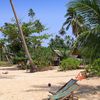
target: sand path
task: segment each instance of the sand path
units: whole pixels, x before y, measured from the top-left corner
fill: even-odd
[[[9,68],[9,67],[4,70],[5,69],[0,68],[0,100],[42,100],[43,98],[47,98],[49,93],[48,94],[49,89],[48,87],[48,83],[51,83],[52,85],[52,89],[56,90],[66,82],[72,78],[74,78],[80,70],[76,70],[63,72],[57,72],[57,70],[51,70],[42,72],[30,73],[26,73],[26,71],[21,70],[17,70],[13,67],[14,68]],[[79,100],[100,100],[100,78],[98,78],[94,77],[96,78],[91,78],[83,80],[79,82],[77,83],[79,83],[81,87],[80,88],[77,92],[78,92]],[[7,70],[8,74],[2,74],[2,72],[6,72]]]

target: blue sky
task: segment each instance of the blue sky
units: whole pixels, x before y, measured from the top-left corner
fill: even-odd
[[[18,17],[24,21],[27,21],[28,17],[27,14],[29,9],[32,8],[36,14],[36,18],[40,19],[40,21],[49,29],[45,32],[51,34],[52,32],[54,37],[57,33],[58,34],[59,31],[62,25],[62,24],[65,20],[64,16],[66,12],[67,9],[66,4],[71,0],[13,0],[14,5],[17,13]],[[10,5],[9,0],[0,0],[0,26],[1,26],[6,22],[10,22],[10,21],[13,16],[12,10]],[[70,28],[69,31],[67,33],[71,35],[72,33]],[[0,32],[0,37],[2,37],[1,33]]]

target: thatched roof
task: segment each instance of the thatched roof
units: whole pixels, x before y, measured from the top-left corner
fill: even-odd
[[[62,52],[58,50],[54,50],[54,51],[58,56],[62,57],[63,56]]]

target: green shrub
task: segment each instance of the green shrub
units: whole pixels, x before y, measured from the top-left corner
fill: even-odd
[[[81,62],[81,61],[75,58],[68,58],[63,60],[62,59],[60,66],[60,70],[65,71],[63,70],[67,70],[78,69]]]
[[[32,51],[31,55],[32,55],[33,62],[37,67],[37,68],[41,70],[45,68],[50,68],[48,67],[52,65],[52,61],[53,57],[52,54],[52,50],[48,47],[39,47],[33,50]],[[14,65],[15,64],[18,64],[18,68],[21,69],[26,69],[27,64],[26,66],[27,59],[24,54],[23,56],[22,53],[20,53],[17,55],[16,56],[13,60]]]
[[[24,61],[24,62],[28,60],[24,57],[20,57],[16,56],[13,60],[14,65],[15,64],[18,64],[19,62]]]
[[[93,64],[87,66],[89,67],[86,67],[86,71],[89,72],[90,75],[96,76],[100,76],[100,58],[96,59],[93,63]]]

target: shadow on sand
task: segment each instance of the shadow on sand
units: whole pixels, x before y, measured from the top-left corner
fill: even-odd
[[[33,88],[31,89],[25,90],[25,92],[29,92],[38,91],[36,92],[41,91],[48,91],[49,93],[50,90],[55,91],[57,91],[61,86],[52,85],[51,87],[48,87],[48,83],[47,85],[43,85],[39,86],[40,85],[36,85],[30,86]]]
[[[80,84],[80,88],[77,90],[76,95],[80,95],[79,94],[83,95],[87,94],[86,95],[90,94],[93,95],[94,93],[94,95],[98,93],[99,91],[100,93],[100,85],[93,87],[95,86],[81,85]],[[25,92],[39,91],[49,91],[47,92],[51,91],[56,92],[59,88],[65,84],[66,83],[59,83],[62,85],[57,86],[59,85],[53,85],[50,87],[49,88],[47,83],[47,85],[43,85],[39,86],[40,85],[35,85],[31,86],[32,88],[28,90],[25,90]]]

